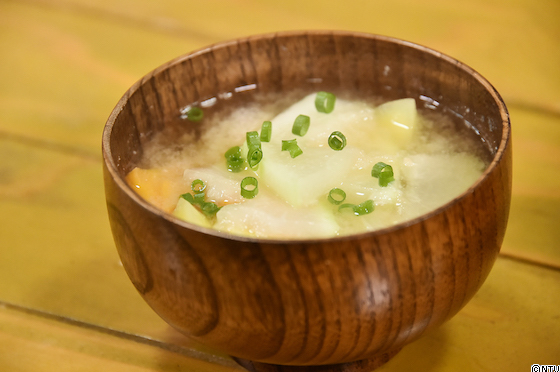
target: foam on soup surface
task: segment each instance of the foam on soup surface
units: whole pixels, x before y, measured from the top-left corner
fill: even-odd
[[[198,141],[188,137],[181,140],[179,149],[155,143],[146,150],[144,163],[127,175],[128,184],[152,204],[189,222],[236,235],[281,239],[319,238],[358,233],[383,228],[418,217],[450,201],[468,189],[484,171],[486,164],[477,154],[475,141],[469,140],[451,125],[427,119],[418,113],[414,99],[406,98],[377,105],[357,100],[336,99],[334,110],[329,113],[319,111],[315,104],[317,95],[312,93],[276,115],[273,108],[255,109],[249,107],[239,109],[213,123]],[[264,120],[272,121],[270,142],[259,142],[263,158],[252,168],[247,161],[249,149],[246,132],[260,131]],[[233,146],[240,146],[243,164],[237,172],[228,169],[224,153]],[[380,179],[372,176],[372,169],[378,164],[392,169],[394,179],[384,186]],[[257,196],[252,197],[242,194],[241,182],[249,176],[258,182]],[[300,114],[309,117],[309,129],[303,134],[294,129],[294,122]],[[331,147],[328,140],[332,133],[341,133],[347,142],[343,148]],[[289,149],[282,150],[284,141],[294,141],[299,149],[295,158]],[[205,188],[199,193],[202,182]]]

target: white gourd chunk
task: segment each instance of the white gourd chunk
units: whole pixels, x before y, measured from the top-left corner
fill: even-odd
[[[203,181],[206,185],[205,193],[206,195],[206,200],[222,205],[223,204],[238,203],[244,201],[240,193],[240,182],[243,177],[239,174],[235,174],[227,171],[224,165],[223,169],[215,168],[204,168],[188,169],[184,171],[183,177],[186,183],[190,185],[194,180],[199,179]]]
[[[375,117],[376,123],[380,126],[388,129],[393,141],[400,147],[405,146],[411,141],[416,124],[417,118],[417,112],[415,100],[412,98],[405,98],[388,102],[378,106],[375,110]]]
[[[184,199],[180,198],[175,209],[174,208],[173,215],[187,222],[193,223],[193,224],[205,227],[211,227],[212,225],[208,219],[195,207],[191,203]]]
[[[272,140],[268,143],[262,143],[263,159],[259,165],[257,173],[263,185],[267,185],[274,193],[295,207],[302,207],[317,203],[318,199],[325,197],[330,189],[336,186],[351,170],[356,158],[360,156],[359,146],[371,147],[371,142],[363,142],[364,133],[360,128],[364,126],[372,127],[373,109],[365,103],[337,100],[335,110],[329,114],[321,113],[316,110],[314,103],[316,95],[312,93],[272,119]],[[310,128],[304,136],[299,136],[292,133],[292,128],[295,118],[301,114],[310,116]],[[342,151],[335,151],[328,146],[328,138],[333,131],[341,131],[347,137],[347,145]],[[295,158],[291,158],[289,152],[281,151],[282,141],[296,139],[299,147],[303,150],[303,154]]]
[[[289,236],[293,238],[306,238],[335,236],[340,229],[332,213],[321,205],[317,205],[307,208],[297,209],[260,191],[258,196],[243,203],[223,206],[216,215],[217,221],[214,228],[228,233],[259,237],[282,238]]]
[[[318,199],[327,195],[328,191],[338,184],[340,179],[344,179],[352,167],[354,151],[347,149],[337,152],[329,148],[306,148],[303,154],[293,159],[287,151],[281,152],[266,151],[267,146],[263,146],[264,157],[259,167],[258,173],[263,185],[267,185],[273,192],[294,207],[303,207],[317,203]]]
[[[391,182],[386,186],[380,186],[378,178],[371,177],[371,169],[377,161],[370,162],[371,165],[364,169],[354,170],[347,175],[342,181],[338,187],[344,190],[347,195],[347,202],[358,204],[363,201],[369,199],[374,201],[376,208],[385,205],[395,205],[400,203],[402,196],[402,190],[400,178],[400,168],[397,163],[385,159],[377,160],[392,165],[395,176],[395,180]]]
[[[412,217],[416,217],[412,214],[421,215],[450,201],[468,189],[480,176],[485,166],[482,160],[475,156],[467,153],[458,153],[452,154],[446,153],[444,154],[418,154],[409,156],[404,159],[404,165],[402,169],[402,175],[406,184],[406,203]]]

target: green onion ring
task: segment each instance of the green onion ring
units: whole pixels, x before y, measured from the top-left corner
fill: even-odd
[[[328,143],[332,150],[339,151],[343,149],[346,145],[347,141],[345,136],[339,131],[335,131],[333,132],[332,132],[328,139]]]
[[[322,91],[321,91],[317,93],[315,100],[315,106],[318,112],[327,113],[331,113],[334,109],[336,98],[334,94]]]
[[[225,154],[224,155],[226,159],[234,157],[241,157],[241,148],[238,146],[234,146],[227,150]]]
[[[204,116],[203,110],[201,108],[197,107],[190,107],[186,113],[186,114],[182,117],[194,122],[198,122],[202,120]]]
[[[297,140],[295,139],[291,139],[293,140],[282,140],[282,146],[281,150],[284,151],[288,151],[290,147],[292,147],[295,143],[297,146]]]
[[[241,182],[241,196],[247,199],[251,199],[255,197],[258,193],[258,182],[256,178],[252,177],[245,177]],[[250,187],[253,186],[252,188]]]
[[[185,193],[187,194],[182,194],[181,197],[182,198],[189,202],[189,203],[193,204],[195,203],[193,195],[189,193]]]
[[[256,168],[258,164],[259,164],[263,157],[263,153],[260,147],[251,147],[248,152],[247,161],[251,169],[252,169]]]
[[[377,162],[373,167],[371,173],[372,176],[376,178],[379,178],[379,176],[384,167],[388,166],[386,165],[388,164],[381,162]]]
[[[203,193],[206,188],[206,184],[202,180],[198,179],[196,179],[192,182],[191,186],[191,190],[196,194],[201,193]]]
[[[328,199],[331,204],[338,205],[342,203],[346,198],[346,194],[342,189],[338,188],[334,188],[332,189],[331,189],[328,195]]]
[[[239,172],[244,169],[243,168],[244,161],[241,157],[237,158],[235,157],[231,157],[233,158],[227,158],[226,163],[228,170],[237,173],[235,172]]]
[[[338,211],[342,211],[344,209],[351,209],[353,212],[353,210],[355,206],[354,204],[346,203],[341,205],[340,205],[338,209]]]
[[[204,192],[198,192],[200,193],[195,193],[194,195],[192,204],[202,206],[205,201],[205,196],[206,196]]]
[[[257,131],[251,131],[246,133],[246,137],[247,143],[248,148],[255,147],[259,147],[261,146],[261,142],[260,137]]]
[[[257,131],[246,132],[247,147],[248,145],[247,161],[251,169],[255,169],[262,159],[263,155],[261,144],[260,137]]]
[[[359,216],[360,216],[371,213],[375,210],[375,205],[373,201],[374,200],[369,199],[364,202],[357,205],[346,203],[339,206],[338,211],[341,211],[345,209],[351,209],[354,215]]]
[[[291,158],[294,158],[302,154],[303,152],[299,146],[297,145],[297,141],[298,140],[295,139],[291,140],[283,140],[282,143],[282,151],[288,151],[290,154]]]
[[[310,120],[309,116],[303,115],[299,115],[295,120],[292,129],[292,133],[299,136],[304,136],[307,132],[309,128],[310,124]]]
[[[379,186],[385,187],[391,182],[395,180],[392,166],[382,162],[378,162],[373,166],[371,174],[374,177],[379,179]]]
[[[181,197],[190,203],[194,206],[198,206],[203,214],[208,218],[212,218],[221,208],[214,203],[205,201],[205,193],[203,192],[192,190],[195,191],[194,197],[191,193],[182,194]],[[197,182],[196,185],[200,185]],[[193,180],[193,185],[195,183]],[[199,181],[201,180],[194,180]]]
[[[353,211],[355,215],[359,216],[371,213],[375,210],[375,205],[373,202],[373,200],[369,199],[353,207]]]
[[[260,138],[261,142],[270,142],[271,136],[272,125],[271,121],[264,121],[262,125],[261,130]]]
[[[302,149],[296,144],[292,146],[290,146],[290,148],[288,150],[290,154],[291,158],[295,158],[303,153]]]
[[[224,155],[226,159],[226,164],[229,171],[236,172],[240,172],[243,168],[244,161],[242,157],[242,152],[240,146],[234,146],[227,150]]]
[[[210,218],[214,216],[221,208],[222,207],[218,207],[215,203],[211,202],[204,202],[201,206],[201,210],[206,217]]]

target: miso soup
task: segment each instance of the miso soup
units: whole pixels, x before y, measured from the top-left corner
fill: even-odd
[[[127,182],[140,195],[155,206],[188,222],[232,234],[262,238],[289,239],[324,238],[358,233],[380,229],[413,219],[441,206],[465,192],[484,173],[488,160],[476,135],[441,112],[418,109],[412,97],[385,102],[379,99],[357,99],[319,91],[287,103],[285,97],[262,100],[202,117],[205,109],[197,106],[187,107],[183,113],[186,121],[193,120],[203,128],[197,135],[187,134],[171,143],[163,135],[150,143],[146,150],[141,164],[127,175]]]

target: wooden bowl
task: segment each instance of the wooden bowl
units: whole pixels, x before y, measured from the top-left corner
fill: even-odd
[[[103,135],[104,172],[107,204],[114,238],[123,264],[133,284],[147,302],[167,323],[199,342],[237,358],[249,368],[272,370],[266,364],[305,366],[369,361],[322,368],[339,370],[372,368],[382,363],[412,341],[454,316],[481,287],[497,256],[505,233],[510,201],[511,179],[511,147],[509,115],[497,91],[477,72],[448,56],[412,43],[381,36],[346,32],[311,31],[262,35],[221,43],[178,58],[150,72],[126,92],[108,119]],[[139,163],[145,144],[158,132],[200,131],[200,125],[179,119],[179,112],[185,105],[216,98],[219,104],[224,92],[235,92],[229,102],[239,104],[252,99],[247,89],[264,93],[290,92],[298,89],[309,91],[341,89],[390,99],[413,97],[420,108],[437,102],[438,108],[469,124],[479,133],[493,161],[470,189],[446,205],[419,218],[380,231],[329,239],[288,241],[236,237],[183,222],[143,201],[125,182],[125,175]]]

